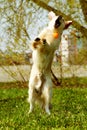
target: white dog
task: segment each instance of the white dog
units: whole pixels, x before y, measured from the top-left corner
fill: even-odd
[[[33,57],[33,64],[30,76],[29,85],[29,89],[28,93],[29,95],[28,100],[30,104],[30,111],[28,112],[32,112],[33,111],[35,102],[38,102],[42,108],[46,111],[46,113],[50,115],[49,105],[51,100],[52,94],[52,90],[53,84],[51,78],[51,66],[54,54],[54,52],[59,46],[61,40],[61,36],[63,32],[64,29],[68,28],[72,21],[67,21],[66,23],[62,17],[63,16],[56,16],[55,13],[51,12],[49,14],[50,21],[51,20],[48,26],[48,27],[45,28],[32,43]]]

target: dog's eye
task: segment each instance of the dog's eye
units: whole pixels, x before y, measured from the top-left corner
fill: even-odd
[[[35,40],[36,42],[40,41],[40,38],[37,37]]]

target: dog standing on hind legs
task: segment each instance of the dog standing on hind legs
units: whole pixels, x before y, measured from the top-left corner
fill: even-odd
[[[29,96],[28,100],[29,98],[30,108],[30,112],[32,112],[34,107],[35,102],[38,101],[38,102],[43,109],[45,109],[45,111],[49,114],[50,114],[49,107],[49,103],[51,96],[51,91],[50,87],[52,86],[52,82],[51,80],[50,73],[45,72],[48,71],[47,68],[46,62],[45,62],[48,55],[49,58],[49,46],[46,41],[45,39],[36,38],[33,42],[32,44],[33,56],[33,64],[30,76],[29,85]],[[51,86],[48,86],[49,85]]]
[[[52,94],[52,90],[53,84],[51,78],[51,65],[52,63],[55,50],[58,49],[59,45],[61,41],[61,36],[63,32],[63,30],[68,28],[71,25],[72,21],[67,21],[66,23],[62,17],[63,16],[56,16],[55,13],[51,12],[49,14],[50,21],[49,24],[38,36],[32,43],[33,57],[33,64],[30,76],[29,85],[29,89],[28,93],[29,95],[28,100],[30,104],[30,113],[32,112],[34,108],[35,102],[38,102],[40,105],[45,111],[48,115],[50,115],[50,111],[49,107],[51,100]]]
[[[49,105],[51,98],[52,82],[50,73],[49,73],[50,71],[48,67],[49,64],[45,64],[47,63],[45,62],[47,58],[48,57],[49,57],[50,50],[50,46],[47,43],[45,39],[36,38],[32,43],[33,55],[33,64],[30,76],[29,87],[29,98],[28,98],[30,105],[30,112],[32,112],[33,111],[35,102],[38,101],[39,105],[40,103],[41,108],[43,108],[46,112],[46,114],[47,112],[50,116]]]

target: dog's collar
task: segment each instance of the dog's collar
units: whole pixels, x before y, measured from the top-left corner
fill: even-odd
[[[56,33],[57,32],[53,33],[53,37],[56,39],[58,39],[59,35],[58,32]]]

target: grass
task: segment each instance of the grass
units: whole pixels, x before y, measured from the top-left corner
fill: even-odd
[[[13,88],[14,87],[10,88],[9,87],[6,89],[2,88],[1,90],[0,88],[0,130],[87,130],[87,88],[59,88],[53,89],[53,95],[52,104],[53,108],[51,110],[51,115],[49,116],[42,111],[41,110],[37,105],[34,112],[35,113],[33,113],[29,115],[28,113],[29,109],[29,105],[27,102],[27,93],[28,89],[26,88],[19,88],[21,87]]]

